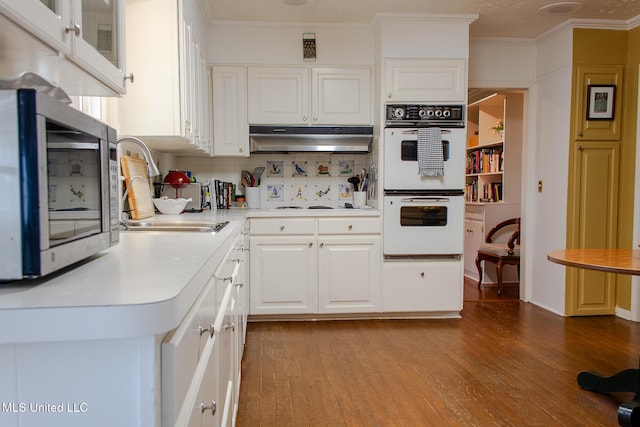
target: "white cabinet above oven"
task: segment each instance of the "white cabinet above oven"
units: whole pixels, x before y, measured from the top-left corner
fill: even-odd
[[[466,103],[467,91],[467,61],[463,59],[385,59],[385,102],[461,102]]]

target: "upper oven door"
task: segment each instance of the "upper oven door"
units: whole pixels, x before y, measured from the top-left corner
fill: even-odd
[[[442,128],[444,170],[444,176],[420,176],[417,155],[418,128],[386,128],[384,143],[384,190],[464,190],[465,180],[464,170],[465,164],[465,146],[466,130],[459,128]]]

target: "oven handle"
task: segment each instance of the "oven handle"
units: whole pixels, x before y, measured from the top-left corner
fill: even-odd
[[[446,203],[450,202],[450,198],[436,197],[412,197],[410,198],[405,198],[401,199],[401,203],[410,203],[431,202],[441,202]]]
[[[419,130],[406,130],[402,132],[402,134],[413,135],[417,135],[418,131]],[[445,129],[441,129],[441,134],[449,134],[452,132],[449,130]]]

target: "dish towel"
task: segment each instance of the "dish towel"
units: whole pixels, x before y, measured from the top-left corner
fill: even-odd
[[[443,147],[441,135],[441,129],[438,127],[430,127],[428,128],[419,128],[417,140],[417,157],[419,168],[419,176],[444,176],[444,170]]]

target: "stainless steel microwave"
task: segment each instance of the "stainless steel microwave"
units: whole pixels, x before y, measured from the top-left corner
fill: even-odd
[[[0,262],[0,280],[5,281],[37,278],[67,267],[118,243],[119,239],[118,168],[116,130],[56,99],[32,89],[15,90],[0,90],[0,137],[1,141],[0,172],[0,232],[3,256]]]

